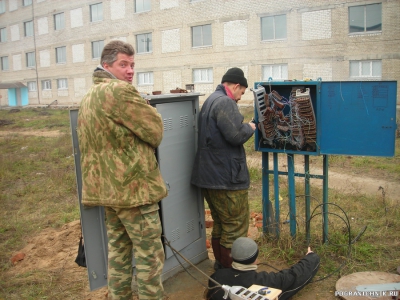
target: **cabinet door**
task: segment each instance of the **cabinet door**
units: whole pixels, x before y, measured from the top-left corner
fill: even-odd
[[[196,137],[193,107],[192,101],[159,104],[155,105],[162,117],[164,124],[164,134],[162,142],[158,149],[158,159],[161,172],[168,189],[168,196],[161,201],[161,215],[163,227],[163,232],[174,248],[179,251],[192,243],[201,237],[200,223],[199,202],[197,190],[190,182],[192,167],[194,162]],[[166,246],[166,258],[172,257],[172,251]]]
[[[320,154],[358,155],[369,156],[394,156],[395,146],[397,82],[393,81],[365,82],[322,82],[320,93],[320,114],[319,127]]]
[[[74,158],[78,198],[80,209],[80,215],[86,260],[87,270],[90,289],[92,291],[107,285],[107,273],[108,241],[105,223],[105,217],[104,208],[100,206],[92,207],[84,207],[81,202],[82,200],[82,177],[80,161],[80,156],[79,143],[77,133],[77,127],[78,109],[74,110],[70,110],[70,119]],[[77,241],[77,248],[78,246],[78,239]]]

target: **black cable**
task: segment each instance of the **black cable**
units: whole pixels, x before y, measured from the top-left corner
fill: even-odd
[[[280,272],[278,271],[282,271],[269,264],[265,263],[259,263],[256,265],[265,265],[272,268],[277,271]]]
[[[328,203],[324,203],[320,204],[316,207],[314,209],[310,217],[307,221],[309,223],[315,216],[325,214],[325,213],[334,215],[338,217],[343,220],[344,223],[346,224],[349,237],[349,241],[347,245],[348,249],[346,258],[342,264],[335,270],[326,276],[321,278],[320,279],[311,281],[310,283],[313,283],[324,280],[330,277],[341,270],[349,259],[350,259],[352,246],[362,235],[366,230],[367,226],[364,226],[360,232],[358,234],[352,241],[351,238],[351,229],[349,219],[345,211],[338,205],[334,203],[326,202]],[[326,205],[331,205],[335,206],[341,210],[347,219],[345,221],[342,217],[335,213],[327,212],[315,213],[316,209],[321,206]],[[331,243],[332,245],[339,246],[347,246],[345,245]],[[329,242],[329,240],[328,236],[325,237],[327,238]]]
[[[162,236],[165,240],[164,244],[168,246],[171,250],[174,256],[178,262],[187,273],[194,279],[198,282],[204,287],[208,289],[222,288],[222,285],[210,277],[199,269],[193,264],[188,260],[174,248],[171,246],[169,241],[164,234]],[[204,275],[215,284],[217,285],[211,288],[205,285],[192,275],[181,262],[176,255],[177,254],[180,256],[187,262],[195,268],[201,273]]]

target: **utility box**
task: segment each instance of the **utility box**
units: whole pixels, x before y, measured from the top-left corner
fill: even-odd
[[[164,134],[162,142],[156,150],[156,154],[160,169],[169,193],[160,203],[160,215],[164,235],[173,247],[194,264],[198,263],[209,257],[206,246],[206,239],[204,205],[200,189],[190,184],[191,173],[197,148],[197,118],[199,110],[199,93],[183,93],[152,96],[146,96],[161,115],[164,123]],[[81,219],[90,289],[94,290],[107,285],[107,246],[108,242],[104,220],[104,207],[85,207],[81,204],[82,178],[80,163],[79,143],[76,130],[78,110],[71,110],[70,114],[79,202],[81,215]],[[162,276],[163,280],[167,279],[183,269],[167,245],[163,247],[166,257]]]
[[[293,154],[316,155],[331,155],[395,156],[396,109],[397,81],[365,81],[333,82],[311,81],[286,81],[280,82],[270,81],[268,82],[255,82],[253,91],[255,100],[255,120],[260,123],[260,129],[255,132],[255,150],[263,152],[273,152]]]

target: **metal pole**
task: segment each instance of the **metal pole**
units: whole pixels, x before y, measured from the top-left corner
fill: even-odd
[[[328,239],[328,189],[328,164],[329,166],[328,159],[328,155],[323,155],[323,242],[326,243]]]
[[[268,231],[267,228],[271,225],[269,221],[271,218],[271,213],[269,209],[269,173],[268,175],[269,167],[269,161],[268,152],[262,152],[262,194],[263,216],[263,232],[265,235]]]
[[[280,196],[279,187],[279,176],[278,171],[279,173],[278,167],[279,169],[278,160],[278,153],[274,153],[273,155],[274,171],[274,185],[275,205],[275,212],[276,232],[276,236],[279,237],[280,235],[280,231],[279,227],[280,221],[280,203],[279,194]]]
[[[290,229],[291,235],[293,238],[296,234],[296,212],[295,193],[295,189],[294,168],[294,155],[292,154],[288,154],[287,157],[288,169],[288,173],[289,195],[289,203],[290,225]]]
[[[305,167],[305,210],[306,230],[306,235],[307,243],[311,242],[310,241],[310,225],[309,221],[310,217],[310,181],[309,162],[309,155],[305,155],[304,157]]]

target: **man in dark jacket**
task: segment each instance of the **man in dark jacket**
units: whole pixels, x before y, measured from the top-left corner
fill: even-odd
[[[230,255],[232,243],[239,237],[247,236],[249,224],[248,189],[250,182],[249,173],[247,167],[245,151],[243,145],[253,134],[255,130],[255,123],[243,123],[244,118],[239,111],[237,104],[248,86],[247,81],[242,70],[238,68],[230,68],[223,77],[221,83],[203,104],[199,117],[199,125],[198,148],[192,173],[191,183],[201,188],[210,209],[214,223],[212,233],[212,247],[216,261],[214,266],[216,269],[221,267],[230,268],[232,261]]]
[[[283,290],[279,296],[279,300],[284,300],[288,299],[304,287],[317,273],[320,262],[319,256],[312,251],[309,246],[307,255],[289,269],[282,270],[276,273],[260,272],[256,271],[257,267],[254,263],[258,255],[258,246],[253,240],[247,237],[240,237],[233,243],[232,250],[233,263],[231,268],[218,270],[210,276],[221,285],[227,285],[231,287],[236,286],[241,286],[247,288],[253,285],[258,285]],[[211,288],[217,285],[210,280],[209,283],[209,289],[207,295],[207,299],[214,300],[223,300],[224,291],[221,287]]]

